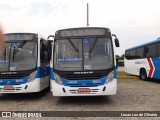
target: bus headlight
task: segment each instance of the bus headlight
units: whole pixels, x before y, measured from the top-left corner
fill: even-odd
[[[27,82],[32,82],[35,78],[37,72],[35,71],[30,74]]]
[[[62,85],[63,84],[61,79],[59,75],[55,73],[54,72],[55,81],[56,83]]]
[[[113,81],[114,75],[114,71],[113,71],[109,73],[106,80],[105,84],[107,84]]]

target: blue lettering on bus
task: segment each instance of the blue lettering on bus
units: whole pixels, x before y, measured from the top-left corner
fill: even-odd
[[[8,63],[10,61],[6,60],[0,60],[0,63]]]
[[[146,61],[136,61],[135,64],[146,64]]]
[[[68,62],[77,61],[81,61],[83,59],[81,58],[59,58],[59,60],[58,58],[59,62]]]

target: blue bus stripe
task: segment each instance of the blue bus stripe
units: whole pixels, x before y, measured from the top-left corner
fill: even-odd
[[[152,61],[155,69],[153,75],[152,79],[153,78],[160,79],[160,57],[156,58],[152,58]]]

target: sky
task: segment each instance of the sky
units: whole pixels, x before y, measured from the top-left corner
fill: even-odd
[[[157,39],[160,35],[160,0],[0,0],[0,25],[3,29],[3,33],[20,32],[27,32],[40,33],[46,37],[49,35],[54,35],[56,30],[68,28],[79,27],[86,27],[86,8],[88,2],[89,4],[89,27],[106,27],[111,30],[112,34],[116,34],[120,42],[120,47],[115,50],[116,54],[120,55],[124,54],[125,49],[147,42]]]

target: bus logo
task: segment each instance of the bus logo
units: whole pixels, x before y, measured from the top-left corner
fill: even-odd
[[[77,81],[69,81],[68,84],[77,84]]]
[[[91,65],[84,65],[84,69],[87,70],[91,69]]]
[[[2,116],[3,118],[6,117],[4,118],[8,117],[12,117],[11,114],[11,112],[2,112]]]
[[[91,71],[89,72],[74,72],[74,74],[93,74],[93,72]]]

